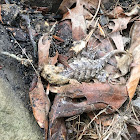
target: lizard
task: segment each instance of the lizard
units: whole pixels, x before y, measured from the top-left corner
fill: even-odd
[[[73,62],[69,63],[69,65],[70,67],[65,68],[67,69],[62,69],[58,71],[58,67],[54,67],[54,65],[51,71],[50,67],[51,69],[51,66],[49,66],[49,72],[47,67],[46,65],[42,72],[42,76],[49,82],[52,84],[64,84],[68,83],[70,79],[76,79],[78,82],[89,81],[96,77],[103,69],[112,56],[114,56],[116,54],[123,53],[127,53],[124,51],[116,50],[112,50],[114,51],[109,52],[104,56],[98,59],[93,60],[85,57],[81,57],[81,59],[74,59]],[[55,82],[53,83],[54,80],[49,78],[50,77],[55,79]],[[55,69],[57,69],[57,72],[55,73]],[[57,76],[58,78],[58,80],[57,81]],[[54,75],[55,74],[55,76],[51,76]],[[60,75],[58,76],[56,75]]]

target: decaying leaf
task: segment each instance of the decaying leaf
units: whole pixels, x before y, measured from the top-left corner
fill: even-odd
[[[129,16],[133,16],[139,14],[140,8],[138,5],[134,5],[136,6],[129,12],[125,13],[125,15]]]
[[[120,108],[127,98],[127,93],[126,88],[125,86],[117,85],[113,85],[105,83],[106,84],[98,83],[81,83],[83,84],[77,83],[73,83],[75,84],[70,84],[58,87],[50,87],[50,91],[55,93],[59,93],[59,97],[56,98],[53,105],[52,110],[53,117],[52,120],[55,120],[56,118],[73,116],[76,115],[84,113],[82,112],[87,112],[95,110],[99,110],[104,108],[108,106],[108,104],[111,108],[111,111],[110,109],[107,111],[111,112],[114,111],[119,108]]]
[[[122,7],[118,6],[114,8],[111,12],[107,14],[110,18],[117,18],[122,14],[123,14],[124,11],[123,11]]]
[[[49,52],[51,40],[49,39],[48,35],[45,35],[43,36],[39,39],[38,46],[38,63],[39,67],[42,66],[49,64],[52,64],[53,65],[57,63],[58,53],[57,51],[56,54],[54,57],[49,57]]]
[[[97,124],[101,124],[100,123],[104,126],[110,126],[113,120],[114,115],[112,114],[104,115],[106,114],[100,114],[102,115],[98,116],[99,117],[95,119],[95,121]],[[95,116],[96,115],[91,112],[87,114],[91,120],[92,120]]]
[[[113,40],[117,49],[120,50],[124,50],[124,45],[122,35],[121,36],[119,30],[118,32],[114,32],[111,34],[110,35],[110,36]]]
[[[63,0],[58,10],[61,14],[63,14],[67,12],[69,10],[66,8],[70,8],[74,3],[76,3],[77,0]],[[92,7],[96,9],[98,4],[98,0],[93,0],[95,1],[89,0],[80,0],[80,3],[84,5],[87,9],[90,9]]]
[[[133,128],[134,126],[139,134],[140,134],[140,125],[133,125]]]
[[[140,79],[140,45],[138,46],[134,49],[132,54],[134,59],[134,61],[133,61],[136,65],[136,66],[132,68],[130,77],[127,84],[127,88],[129,95],[130,101],[133,97],[135,92]]]
[[[77,0],[76,7],[72,9],[68,9],[70,10],[68,11],[67,16],[66,16],[62,19],[71,19],[72,25],[72,34],[73,40],[78,41],[84,39],[86,35],[86,24],[85,19],[83,13],[83,5],[79,2],[81,1]]]
[[[119,17],[118,19],[114,19],[110,20],[113,21],[115,25],[109,25],[109,29],[112,29],[112,32],[120,31],[126,29],[127,28],[127,24],[128,24],[131,18],[132,17]]]
[[[0,7],[0,20],[3,24],[1,13],[1,4]]]
[[[47,113],[46,115],[46,107],[48,111],[49,110],[50,104],[50,102],[48,98],[45,94],[44,88],[40,78],[38,78],[38,81],[36,86],[33,90],[29,92],[30,100],[32,107],[34,116],[37,122],[41,128],[44,128],[45,127],[46,117]]]
[[[62,118],[56,119],[56,120],[52,122],[53,115],[54,115],[56,114],[51,114],[53,112],[50,112],[50,117],[49,126],[49,139],[54,140],[66,140],[67,138],[67,132],[64,119]]]
[[[45,36],[43,36],[39,39],[38,46],[38,65],[41,66],[42,66],[49,63],[49,59],[48,61],[49,57],[49,50],[51,41],[46,34]]]
[[[76,40],[73,44],[73,48],[72,46],[70,50],[75,52],[77,54],[84,48],[86,47],[87,42],[82,40],[77,42]]]
[[[136,90],[137,86],[139,82],[140,76],[140,40],[138,36],[140,36],[140,22],[138,21],[136,21],[133,26],[133,31],[131,33],[131,45],[129,51],[130,52],[132,53],[133,59],[133,63],[136,65],[132,68],[131,72],[130,77],[127,83],[127,88],[129,95],[130,100],[132,99]]]

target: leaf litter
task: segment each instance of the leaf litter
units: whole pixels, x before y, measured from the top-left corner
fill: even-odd
[[[41,32],[41,25],[46,22],[44,21],[33,29],[32,24],[30,9],[27,14],[21,7],[17,7],[17,12],[8,24],[10,26],[17,16],[26,17],[19,26],[21,31],[24,30],[26,24],[26,20],[30,20],[30,22],[26,30],[28,32],[30,41],[33,47],[38,41],[38,64],[31,59],[31,65],[35,71],[35,74],[30,87],[29,92],[30,100],[34,116],[39,126],[45,130],[45,140],[74,139],[78,140],[83,139],[101,139],[105,140],[118,139],[130,139],[133,134],[131,129],[135,127],[135,133],[140,133],[139,108],[138,100],[140,95],[138,90],[140,75],[140,58],[139,25],[139,6],[137,3],[133,8],[126,10],[122,5],[121,7],[119,0],[110,10],[106,10],[109,3],[108,0],[99,1],[81,0],[63,0],[59,8],[58,12],[61,13],[63,18],[58,20],[54,19],[56,22],[48,18],[47,27],[47,32]],[[4,25],[8,14],[6,15],[1,14],[4,10],[0,4],[1,13],[0,20]],[[44,12],[43,8],[36,7],[44,14],[48,13],[46,7]],[[18,61],[25,60],[26,58],[12,57]],[[34,49],[32,54],[33,58],[37,55]],[[21,50],[26,54],[27,60],[29,60],[28,56],[24,50]],[[124,39],[130,39],[131,43],[127,40],[126,42]],[[11,54],[8,56],[15,56],[17,55]],[[39,36],[35,34],[35,32],[40,34]],[[136,139],[138,134],[134,134]],[[137,100],[133,99],[134,96]],[[123,80],[127,82],[122,82]]]

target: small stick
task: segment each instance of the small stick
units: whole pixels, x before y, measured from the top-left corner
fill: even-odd
[[[18,61],[19,61],[26,66],[27,66],[33,61],[28,59],[22,58],[21,58],[15,55],[16,54],[11,54],[8,52],[1,52],[1,54],[3,54],[13,58],[17,60]]]
[[[101,0],[99,0],[98,5],[98,7],[94,16],[91,21],[88,25],[87,27],[89,27],[92,23],[97,15],[99,11],[101,3]]]
[[[84,133],[94,120],[100,115],[105,112],[106,112],[106,108],[102,110],[90,121],[86,127],[84,127],[83,131],[79,137],[78,140],[82,140],[81,139]]]
[[[29,61],[30,59],[29,58],[25,51],[24,52],[21,46],[14,37],[12,33],[11,34],[11,35],[13,38],[15,42],[19,47],[25,55],[26,56]],[[35,68],[32,62],[30,61],[29,62],[34,70],[38,77],[40,77],[39,73],[38,72]]]

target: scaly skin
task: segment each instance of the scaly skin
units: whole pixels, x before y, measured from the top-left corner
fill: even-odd
[[[73,61],[73,62],[69,64],[70,68],[65,69],[61,74],[61,75],[70,79],[75,79],[79,81],[79,82],[84,81],[88,81],[92,79],[98,74],[99,74],[101,70],[105,67],[106,64],[110,59],[113,55],[120,53],[127,53],[124,51],[114,50],[110,52],[106,54],[106,55],[99,59],[93,60],[83,57],[79,60],[77,60],[77,59]]]

